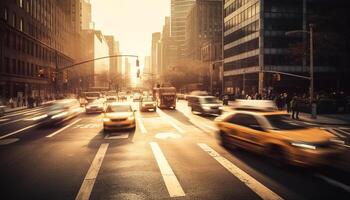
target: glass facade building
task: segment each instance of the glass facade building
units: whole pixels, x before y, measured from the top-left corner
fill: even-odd
[[[346,9],[346,1],[342,0],[337,1],[315,0],[295,0],[291,1],[283,0],[224,0],[224,88],[227,93],[240,93],[244,90],[249,93],[274,91],[279,92],[287,91],[306,92],[310,81],[283,75],[281,80],[276,80],[274,73],[264,73],[264,71],[276,71],[309,76],[309,24],[314,24],[314,40],[315,84],[317,90],[344,90],[348,88],[337,88],[337,85],[346,85],[346,79],[339,71],[346,71],[344,58],[345,52],[349,52],[348,48],[341,49],[333,47],[333,53],[328,52],[333,43],[338,44],[343,41],[349,44],[345,36],[349,31],[345,18],[349,18]],[[285,33],[297,30],[305,32],[303,33],[287,34]],[[336,17],[336,13],[342,13],[342,21]],[[329,81],[333,84],[324,85],[325,80]],[[333,62],[337,59],[341,62]]]

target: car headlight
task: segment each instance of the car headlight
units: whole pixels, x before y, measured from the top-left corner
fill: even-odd
[[[203,109],[207,110],[212,109],[208,106],[203,106]]]
[[[92,108],[90,106],[86,106],[87,110],[88,109]]]
[[[109,122],[111,120],[108,118],[103,118],[103,122]]]
[[[316,149],[316,146],[309,144],[304,143],[292,142],[291,145],[294,146],[298,147],[303,148],[314,150]]]
[[[224,108],[221,106],[217,107],[221,110]]]
[[[128,116],[128,120],[134,120],[135,119],[134,116],[130,116],[129,118]]]

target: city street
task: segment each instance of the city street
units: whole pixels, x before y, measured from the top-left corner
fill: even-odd
[[[106,133],[102,129],[102,114],[87,114],[83,113],[59,126],[43,126],[35,120],[48,111],[45,106],[8,113],[0,118],[0,169],[1,199],[133,199],[206,199],[211,200],[236,199],[347,199],[350,195],[350,126],[331,126],[323,125],[319,128],[328,129],[345,141],[346,153],[339,162],[320,169],[305,169],[289,166],[276,166],[269,159],[238,149],[224,149],[216,138],[217,129],[214,123],[214,117],[197,115],[191,113],[186,101],[180,99],[175,110],[158,109],[154,112],[139,112],[138,102],[133,102],[136,112],[136,130]],[[304,125],[318,126],[310,123]]]

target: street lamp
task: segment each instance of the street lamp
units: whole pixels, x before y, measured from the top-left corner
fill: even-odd
[[[314,65],[313,46],[313,32],[314,24],[309,24],[309,31],[301,30],[299,30],[289,31],[284,34],[288,35],[286,36],[298,33],[305,33],[309,34],[310,42],[310,92],[310,97],[311,113],[311,117],[315,119],[316,117],[316,105],[314,102]]]

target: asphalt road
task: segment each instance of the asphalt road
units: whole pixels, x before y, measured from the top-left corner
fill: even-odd
[[[350,199],[350,153],[349,149],[338,164],[322,169],[302,169],[291,167],[278,167],[266,158],[238,149],[226,149],[219,145],[215,135],[216,131],[213,117],[195,115],[191,113],[185,101],[178,101],[177,110],[157,110],[157,112],[137,112],[137,130],[105,134],[102,130],[101,114],[83,114],[57,127],[40,127],[32,119],[47,112],[47,108],[43,107],[25,110],[7,114],[0,119],[0,199],[108,199],[129,200],[158,199],[197,199],[210,200],[233,199]],[[350,127],[323,126],[323,128],[330,128],[350,145]]]

